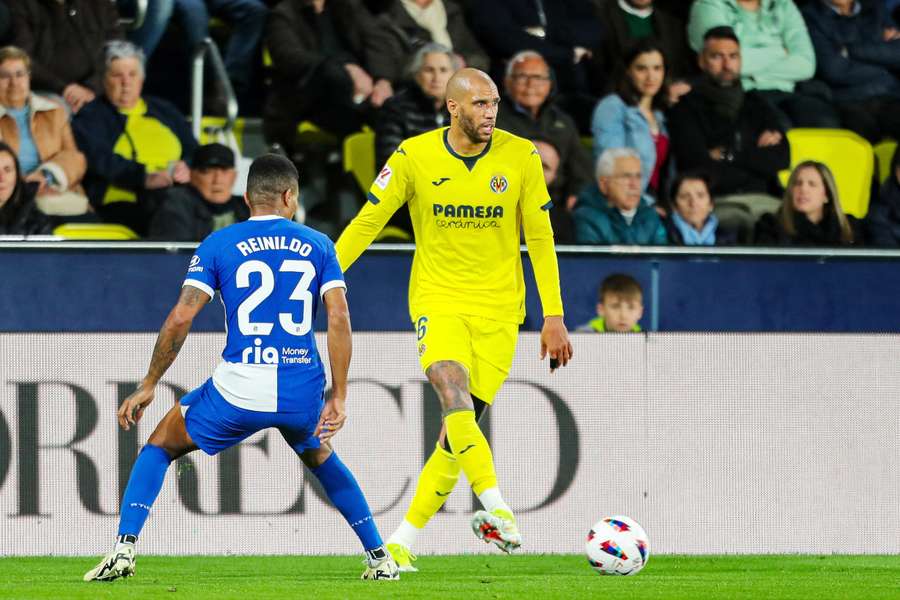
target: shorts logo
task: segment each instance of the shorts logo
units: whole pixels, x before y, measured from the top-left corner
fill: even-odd
[[[374,183],[381,189],[385,190],[392,176],[392,171],[390,167],[386,165],[380,172]]]
[[[491,178],[490,183],[490,188],[492,192],[499,194],[505,192],[508,188],[508,181],[504,176],[500,175],[496,175]]]

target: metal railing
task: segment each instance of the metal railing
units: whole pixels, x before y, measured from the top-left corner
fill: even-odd
[[[144,23],[148,10],[148,6],[149,0],[133,0],[134,12],[133,16],[120,16],[119,23],[130,31],[138,30]]]
[[[205,65],[207,54],[210,58],[214,76],[221,85],[226,97],[225,125],[212,128],[206,133],[216,133],[221,132],[227,135],[233,130],[238,114],[238,102],[216,43],[207,36],[195,50],[192,60],[191,97],[191,114],[193,134],[198,141],[200,140],[202,129]]]

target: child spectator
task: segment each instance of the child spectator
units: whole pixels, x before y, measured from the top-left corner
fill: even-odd
[[[631,276],[624,274],[614,274],[605,278],[600,287],[596,309],[598,316],[587,323],[577,328],[575,331],[604,333],[609,332],[622,333],[641,332],[638,322],[643,315],[642,290],[639,283]]]

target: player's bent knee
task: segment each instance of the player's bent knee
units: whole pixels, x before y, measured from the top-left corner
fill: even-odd
[[[300,457],[307,468],[313,469],[322,465],[331,455],[333,451],[329,443],[326,442],[318,448],[312,448],[304,450]]]

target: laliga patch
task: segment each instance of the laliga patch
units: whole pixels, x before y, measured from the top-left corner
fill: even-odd
[[[189,264],[188,273],[197,272],[203,272],[203,267],[199,265],[200,261],[200,257],[194,254]]]
[[[382,190],[385,190],[392,176],[392,171],[390,167],[386,165],[380,172],[374,183]]]
[[[504,176],[500,175],[496,175],[491,178],[490,183],[490,188],[492,192],[499,194],[505,192],[508,188],[508,181]]]

